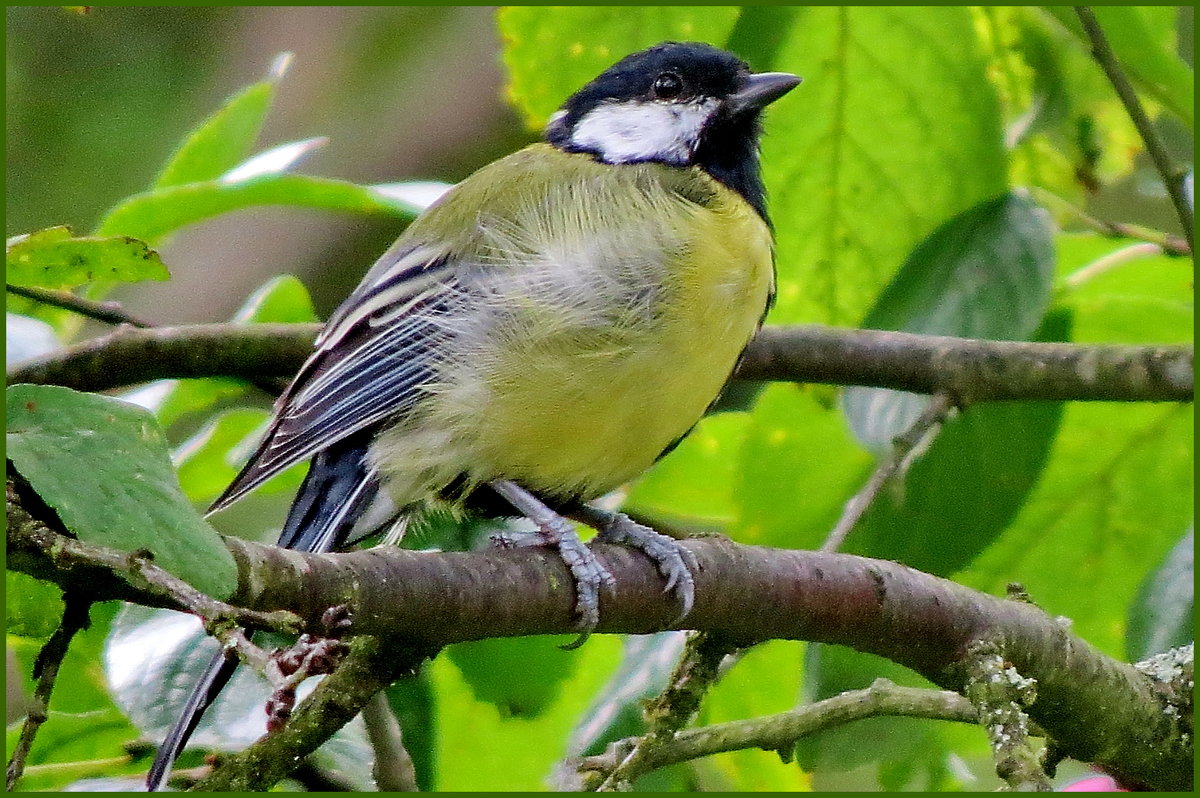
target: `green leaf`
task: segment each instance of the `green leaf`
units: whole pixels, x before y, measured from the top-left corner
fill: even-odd
[[[98,227],[98,234],[104,235],[119,232],[153,242],[181,228],[225,213],[261,205],[284,205],[356,213],[375,213],[407,218],[415,217],[421,210],[410,203],[397,200],[375,190],[340,180],[287,174],[266,174],[240,182],[203,182],[171,187],[133,196],[113,208]]]
[[[436,750],[438,715],[431,677],[427,668],[423,668],[414,676],[401,678],[386,689],[389,703],[401,728],[404,746],[413,761],[418,789],[424,792],[432,791],[436,784]]]
[[[565,651],[558,646],[571,641],[569,636],[532,636],[519,638],[499,638],[458,643],[447,648],[447,656],[463,674],[478,700],[494,704],[502,714],[517,717],[533,717],[544,711],[570,676],[578,659],[574,651]]]
[[[776,71],[779,53],[791,29],[797,25],[804,24],[804,8],[792,6],[743,6],[724,48],[742,57],[755,72]]]
[[[833,391],[822,387],[778,384],[767,387],[755,408],[738,463],[737,485],[734,494],[739,506],[738,521],[730,535],[741,543],[791,548],[818,548],[840,515],[843,505],[870,472],[871,457],[855,442],[844,417],[836,407]]]
[[[1037,328],[1048,306],[1054,274],[1055,253],[1048,215],[1023,195],[1009,194],[980,204],[946,222],[915,248],[895,277],[884,290],[862,323],[865,328],[999,340],[1024,339]],[[929,401],[898,391],[853,387],[844,392],[843,404],[856,436],[870,448],[887,447],[893,438],[909,427]]]
[[[1134,662],[1162,652],[1172,647],[1184,645],[1194,640],[1194,530],[1190,528],[1172,549],[1157,569],[1147,575],[1130,610],[1126,639],[1126,648],[1129,659]]]
[[[550,706],[534,718],[505,716],[493,703],[479,701],[457,667],[445,657],[438,657],[428,667],[433,681],[438,715],[437,760],[446,764],[438,768],[436,789],[443,791],[471,791],[544,790],[553,770],[566,752],[564,743],[581,714],[619,661],[620,640],[615,636],[595,635],[576,654],[582,658]],[[462,762],[463,752],[470,752],[470,767],[453,766]]]
[[[231,461],[230,453],[240,443],[253,436],[257,439],[268,416],[264,409],[244,407],[226,410],[209,419],[199,430],[177,448],[173,457],[181,487],[188,499],[194,503],[206,505],[212,502],[230,483],[239,471]]]
[[[501,9],[496,18],[504,44],[503,58],[509,74],[508,95],[530,127],[540,128],[566,98],[624,56],[666,40],[705,41],[719,46],[724,43],[738,16],[737,7],[596,7],[574,6],[544,7],[509,6]]]
[[[286,53],[277,57],[266,80],[248,86],[228,99],[226,103],[191,133],[167,162],[155,184],[156,189],[216,179],[248,156],[260,132],[272,102],[277,84],[286,71],[291,55]]]
[[[1190,343],[1194,340],[1194,271],[1192,260],[1146,253],[1142,242],[1107,238],[1089,233],[1058,235],[1059,276],[1056,303],[1072,311],[1074,318],[1073,340],[1080,342],[1143,344]],[[1138,247],[1139,256],[1120,259],[1113,256],[1129,252],[1131,247]],[[1115,266],[1098,270],[1092,265],[1102,260]]]
[[[95,281],[117,281],[132,282],[149,279],[166,280],[169,274],[159,255],[140,240],[126,236],[73,237],[69,228],[59,226],[8,239],[6,250],[7,281],[15,285],[51,288],[68,288]]]
[[[17,635],[42,640],[48,639],[61,622],[64,607],[61,588],[52,583],[43,581],[19,572],[6,571],[6,632],[10,635]]]
[[[752,418],[747,413],[725,413],[703,418],[696,427],[674,450],[661,460],[633,486],[624,504],[652,517],[695,523],[727,524],[738,514],[733,492],[739,481],[738,474],[739,454]]]
[[[251,294],[235,314],[232,321],[240,323],[305,323],[318,321],[308,290],[296,276],[284,274],[270,279]]]
[[[805,644],[796,641],[774,640],[755,645],[743,654],[734,666],[727,671],[705,696],[696,725],[703,726],[758,717],[790,710],[797,705]],[[718,777],[713,784],[702,784],[699,789],[735,792],[755,792],[806,791],[811,789],[809,777],[793,764],[782,762],[777,752],[757,749],[747,749],[720,754],[707,760],[712,772]]]
[[[805,83],[766,112],[762,162],[772,215],[777,227],[779,294],[771,319],[777,323],[817,322],[839,325],[857,324],[916,244],[951,216],[1005,192],[1007,163],[998,98],[987,82],[970,12],[960,7],[811,7],[791,30],[772,66],[803,76]]]
[[[1016,516],[1041,477],[1063,416],[1062,402],[994,402],[968,408],[964,413],[946,422],[930,446],[898,481],[884,488],[846,540],[843,551],[899,561],[932,574],[947,575],[968,564],[1003,532]],[[1035,338],[1039,340],[1068,340],[1070,327],[1068,313],[1055,313]]]
[[[236,569],[232,558],[212,528],[195,512],[182,493],[168,457],[165,441],[153,417],[143,409],[119,400],[52,386],[19,385],[8,388],[6,395],[8,456],[45,502],[55,510],[68,529],[85,541],[128,551],[150,550],[156,563],[209,595],[224,599],[236,586]]]
[[[1091,6],[1095,16],[1122,68],[1137,87],[1172,111],[1190,128],[1194,128],[1194,73],[1177,53],[1176,38],[1177,7]],[[1047,10],[1077,38],[1081,46],[1090,52],[1091,46],[1073,9],[1069,7],[1048,6]]]
[[[145,769],[145,764],[133,763],[125,747],[137,739],[137,732],[115,708],[84,713],[50,712],[35,741],[27,761],[28,771],[18,784],[21,791],[60,791],[76,780],[122,773],[129,774]],[[7,740],[11,751],[21,726],[16,725],[8,729]]]
[[[1002,595],[1008,582],[1019,581],[1046,612],[1071,618],[1074,632],[1110,655],[1122,657],[1128,608],[1145,576],[1157,567],[1177,540],[1177,529],[1186,528],[1194,516],[1194,422],[1192,405],[1069,403],[1041,479],[1006,532],[956,579],[975,589]],[[1094,585],[1097,589],[1081,590],[1079,585]]]
[[[795,747],[798,765],[805,771],[848,771],[870,763],[882,763],[906,760],[911,762],[929,746],[937,722],[911,718],[877,717],[863,719],[802,738]],[[931,687],[930,683],[910,670],[878,656],[862,653],[842,646],[809,644],[806,649],[804,664],[804,701],[809,704],[847,691],[866,688],[881,676],[901,685]],[[907,785],[906,777],[901,783],[887,785],[886,789],[897,790]]]

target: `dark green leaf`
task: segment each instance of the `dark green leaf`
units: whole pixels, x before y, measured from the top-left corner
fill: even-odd
[[[575,6],[541,7],[510,6],[502,9],[497,17],[500,33],[505,40],[504,61],[509,73],[508,95],[532,127],[541,127],[566,98],[625,55],[666,40],[705,41],[719,46],[725,42],[739,11],[734,7],[593,7]]]
[[[37,232],[8,239],[6,251],[7,282],[15,285],[51,288],[68,288],[96,281],[117,281],[132,282],[149,279],[166,280],[169,274],[159,255],[140,240],[126,236],[73,237],[67,227],[51,227]]]
[[[153,417],[144,409],[119,400],[52,386],[16,385],[6,391],[8,456],[45,502],[55,509],[67,528],[84,540],[128,551],[150,550],[158,564],[210,595],[223,599],[237,586],[234,561],[212,528],[203,521],[183,496],[168,457],[165,441]]]
[[[438,719],[435,700],[428,668],[422,668],[415,677],[403,677],[387,688],[388,701],[401,727],[404,746],[413,761],[418,789],[422,791],[434,790],[436,783],[437,753],[437,727]]]
[[[570,640],[570,636],[530,636],[532,637],[490,639],[454,644],[447,649],[448,658],[459,668],[478,700],[494,704],[504,716],[533,717],[541,713],[554,699],[563,683],[573,672],[577,658],[575,651],[565,651],[559,647]]]
[[[1048,306],[1054,274],[1055,252],[1047,214],[1022,195],[1010,194],[981,204],[947,222],[916,247],[892,282],[887,286],[863,322],[865,328],[999,340],[1024,339],[1037,328]],[[854,387],[844,391],[843,405],[855,434],[869,448],[882,449],[907,428],[927,405],[927,398],[890,390]]]
[[[865,719],[802,738],[795,747],[798,765],[805,771],[848,771],[868,764],[910,759],[928,742],[934,722],[916,719],[882,717]],[[879,677],[901,685],[931,687],[930,683],[910,670],[877,656],[858,652],[842,646],[810,644],[805,648],[803,701],[810,703],[834,696],[846,691],[866,688]],[[894,790],[905,785],[893,785]]]
[[[915,248],[891,283],[887,286],[863,321],[866,328],[1003,340],[1024,338],[1038,327],[1048,304],[1055,266],[1055,252],[1049,216],[1024,194],[1013,193],[979,204],[942,225]]]
[[[291,54],[282,54],[276,60],[267,79],[242,89],[191,133],[168,161],[155,184],[155,188],[161,189],[184,184],[216,179],[244,159],[250,152],[260,132],[273,98],[276,87],[286,70]]]
[[[332,179],[286,174],[268,174],[237,182],[202,182],[167,188],[133,196],[112,209],[99,226],[97,234],[114,234],[118,232],[153,242],[183,227],[232,211],[263,205],[281,205],[357,213],[375,213],[407,218],[415,217],[421,209],[410,203],[397,200],[370,188]]]
[[[966,565],[990,544],[1016,517],[1042,474],[1062,418],[1063,404],[1054,402],[997,402],[972,407],[944,425],[930,447],[912,464],[902,478],[885,487],[847,539],[844,551],[900,561],[920,570],[945,576]],[[1066,340],[1069,336],[1069,313],[1053,313],[1037,338],[1044,340]]]
[[[741,6],[737,21],[729,35],[725,48],[738,55],[749,64],[752,70],[757,72],[777,70],[778,54],[791,30],[798,24],[803,24],[803,7],[787,6],[754,6]]]
[[[1141,660],[1172,647],[1184,645],[1194,640],[1194,531],[1190,528],[1156,570],[1147,575],[1130,610],[1126,639],[1126,649],[1130,661]]]

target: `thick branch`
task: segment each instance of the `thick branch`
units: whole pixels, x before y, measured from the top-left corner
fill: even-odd
[[[684,624],[746,642],[777,638],[837,643],[886,657],[914,669],[942,687],[961,690],[966,681],[960,661],[969,644],[980,639],[994,641],[1015,669],[1038,682],[1038,699],[1028,712],[1073,758],[1099,763],[1125,784],[1189,790],[1193,774],[1190,737],[1180,733],[1149,678],[1135,668],[1102,655],[1035,606],[995,598],[894,563],[846,555],[744,546],[717,539],[695,539],[684,542],[698,560],[695,607]],[[354,609],[353,633],[405,638],[430,648],[468,639],[573,632],[574,590],[564,563],[552,552],[534,548],[468,553],[419,553],[387,547],[334,555],[311,555],[230,539],[226,540],[239,568],[239,589],[228,601],[258,610],[291,609],[317,630],[327,608],[346,603]],[[652,564],[635,550],[597,544],[592,548],[621,587],[606,597],[598,631],[641,634],[669,627],[677,611]],[[59,575],[48,560],[57,534],[45,529],[41,540],[9,524],[9,567],[44,577]],[[147,604],[163,605],[162,595],[151,591],[144,596]],[[60,581],[74,582],[69,566]]]
[[[1193,401],[1193,348],[1189,346],[1136,346],[994,341],[805,325],[764,328],[750,345],[736,375],[739,379],[809,382],[878,387],[931,394],[943,392],[959,403],[1014,399],[1035,400]],[[9,383],[55,384],[88,391],[112,390],[160,378],[236,377],[250,380],[295,374],[309,353],[319,325],[253,324],[215,324],[143,329],[123,328],[48,356],[17,365],[7,373]]]

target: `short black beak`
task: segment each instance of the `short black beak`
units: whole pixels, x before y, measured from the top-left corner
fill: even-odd
[[[727,98],[724,104],[729,115],[736,115],[747,112],[758,111],[786,94],[802,82],[802,78],[789,73],[768,72],[748,75],[744,80],[738,91]]]

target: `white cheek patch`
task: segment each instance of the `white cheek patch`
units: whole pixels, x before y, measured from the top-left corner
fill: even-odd
[[[596,153],[607,163],[625,163],[652,160],[682,165],[689,163],[705,125],[719,105],[712,98],[690,103],[671,103],[658,101],[614,103],[597,106],[578,122],[570,138],[572,144],[584,150]]]

